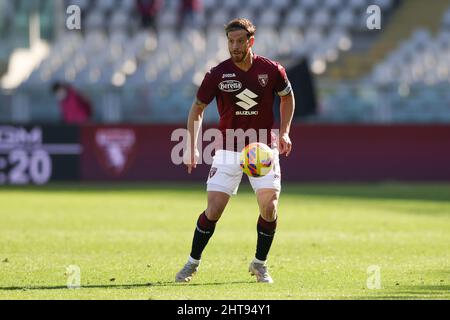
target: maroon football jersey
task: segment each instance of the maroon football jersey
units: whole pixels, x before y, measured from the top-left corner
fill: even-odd
[[[197,99],[203,103],[210,104],[216,98],[220,117],[219,128],[224,138],[222,148],[237,151],[238,139],[234,139],[233,145],[227,144],[227,129],[241,129],[245,131],[252,129],[256,130],[265,129],[268,134],[262,141],[271,144],[272,140],[271,131],[274,125],[274,118],[273,107],[275,95],[285,96],[291,93],[292,89],[285,70],[280,64],[261,56],[254,55],[253,63],[249,71],[244,71],[237,67],[230,58],[210,70],[206,75],[198,91]],[[257,140],[261,141],[259,134]],[[248,143],[253,141],[247,141],[244,145]]]

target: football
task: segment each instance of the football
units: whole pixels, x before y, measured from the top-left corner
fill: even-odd
[[[273,158],[273,152],[271,148],[265,144],[261,143],[253,143],[246,146],[242,151],[240,157],[240,165],[244,173],[251,177],[262,177],[268,174],[271,170],[273,166],[274,159]]]

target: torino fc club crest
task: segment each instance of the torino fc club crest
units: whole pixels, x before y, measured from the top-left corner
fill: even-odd
[[[266,87],[268,83],[269,79],[268,74],[261,74],[263,75],[258,75],[258,79],[260,84],[262,87]]]
[[[100,129],[95,133],[96,153],[102,166],[108,173],[116,177],[123,175],[130,165],[135,154],[136,135],[133,129]]]
[[[213,167],[212,167],[210,171],[209,176],[210,179],[214,177],[214,176],[217,172],[217,168]]]

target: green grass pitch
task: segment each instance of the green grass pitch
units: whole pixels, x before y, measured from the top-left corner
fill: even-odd
[[[246,271],[255,251],[258,210],[254,196],[248,185],[243,185],[237,197],[233,198],[204,253],[200,271],[190,285],[173,283],[175,274],[185,262],[189,252],[196,219],[205,207],[206,194],[200,182],[194,185],[166,184],[132,185],[53,185],[45,187],[0,187],[0,299],[262,299],[450,299],[450,185],[398,184],[353,184],[305,185],[285,184],[279,207],[279,226],[269,259],[269,266],[275,283],[271,285],[258,284]],[[68,289],[65,272],[68,265],[78,265],[81,271],[81,289]],[[379,266],[381,289],[368,289],[367,279],[375,275],[367,271],[369,266]]]

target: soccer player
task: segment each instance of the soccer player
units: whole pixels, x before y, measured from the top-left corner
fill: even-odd
[[[267,136],[261,135],[257,137],[258,141],[268,141],[274,152],[274,167],[266,176],[257,178],[248,177],[256,195],[260,213],[257,225],[257,242],[255,259],[250,263],[249,272],[256,277],[258,282],[269,283],[273,282],[266,265],[267,257],[274,237],[277,224],[277,207],[281,189],[281,172],[279,164],[279,154],[290,155],[293,146],[289,136],[295,105],[294,94],[284,68],[278,63],[257,55],[252,50],[255,40],[256,27],[248,19],[235,19],[225,26],[231,58],[214,67],[206,75],[198,91],[196,99],[191,108],[188,121],[188,129],[191,139],[185,155],[185,161],[189,175],[196,166],[199,156],[197,141],[199,130],[205,108],[216,98],[220,118],[219,129],[222,133],[224,141],[222,148],[216,151],[207,183],[208,202],[207,208],[198,219],[193,239],[192,248],[188,261],[176,276],[176,282],[189,282],[198,270],[202,253],[214,232],[215,227],[232,195],[236,195],[243,173],[238,162],[240,151],[237,147],[239,138],[232,137],[230,143],[229,129],[245,131],[253,129],[257,132],[262,128],[268,132]],[[278,139],[274,139],[272,132],[274,122],[273,107],[275,94],[281,97],[280,113],[281,117],[280,131]]]

